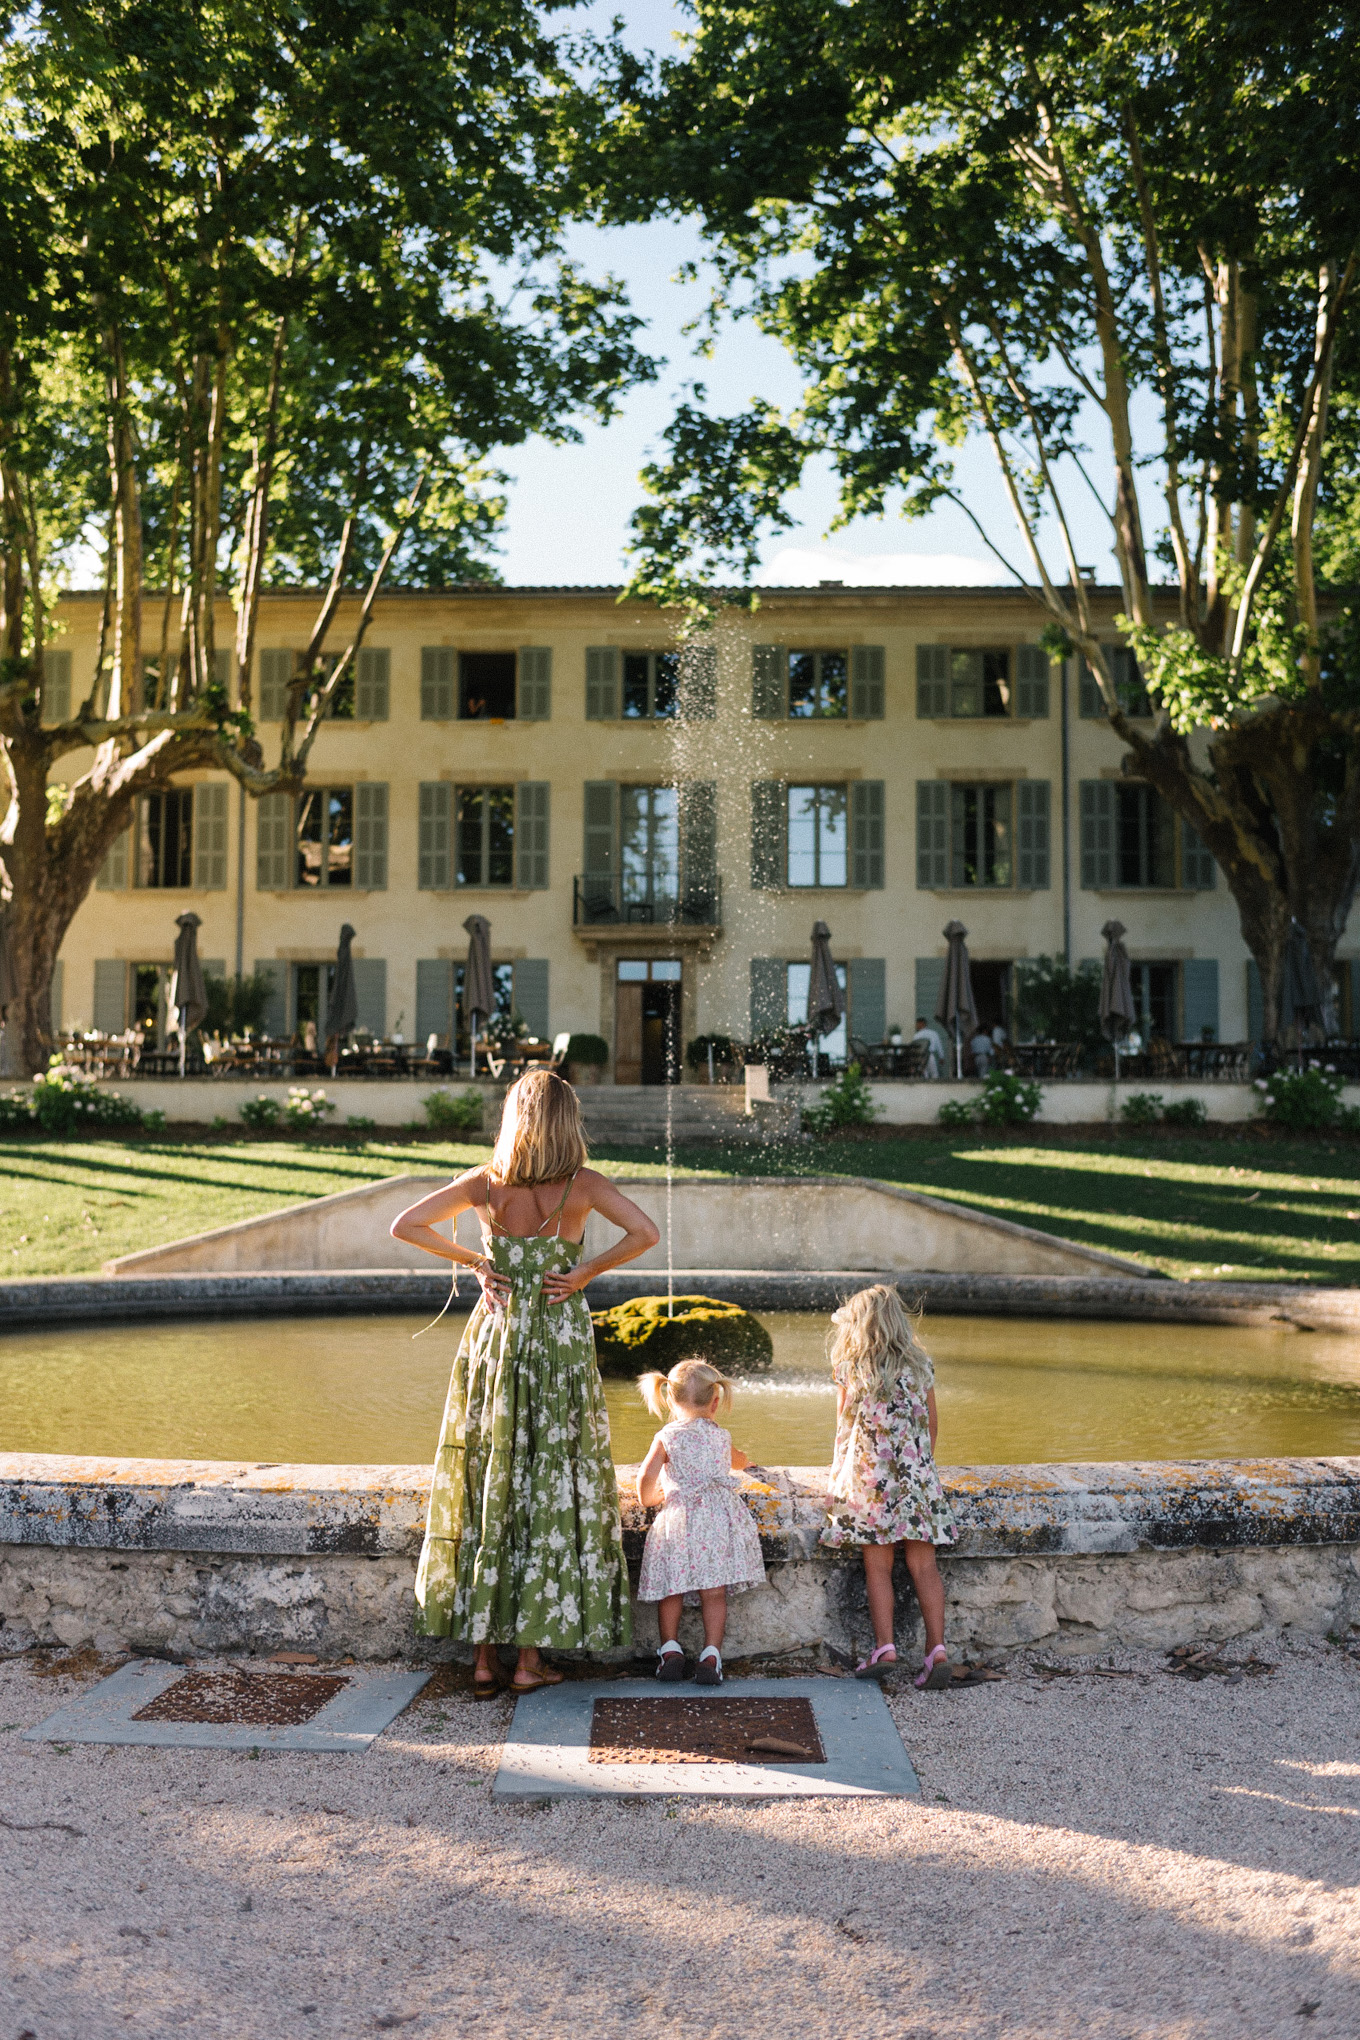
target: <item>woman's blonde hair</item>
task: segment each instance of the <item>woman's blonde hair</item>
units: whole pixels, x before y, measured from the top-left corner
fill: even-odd
[[[588,1150],[577,1094],[570,1084],[550,1070],[530,1070],[508,1089],[504,1102],[499,1132],[487,1172],[492,1179],[505,1186],[525,1186],[562,1181],[573,1176],[587,1162]]]
[[[921,1313],[908,1314],[895,1287],[881,1283],[860,1291],[847,1298],[833,1315],[827,1350],[834,1377],[848,1390],[853,1401],[866,1396],[885,1400],[898,1380],[905,1378],[923,1396],[934,1384],[933,1362],[917,1336]]]
[[[724,1412],[730,1409],[732,1401],[731,1382],[708,1363],[696,1358],[686,1358],[677,1363],[667,1375],[654,1370],[640,1377],[638,1385],[644,1401],[654,1417],[664,1418],[680,1407],[695,1410],[707,1410],[716,1395]]]

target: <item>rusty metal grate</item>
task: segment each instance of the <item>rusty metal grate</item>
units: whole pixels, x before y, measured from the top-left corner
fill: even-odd
[[[669,1695],[640,1698],[598,1698],[593,1704],[589,1756],[591,1764],[736,1763],[740,1764],[827,1763],[811,1702],[805,1698],[747,1699]]]
[[[351,1682],[339,1675],[279,1673],[257,1674],[231,1669],[188,1673],[131,1716],[132,1720],[244,1726],[292,1727],[306,1723]]]

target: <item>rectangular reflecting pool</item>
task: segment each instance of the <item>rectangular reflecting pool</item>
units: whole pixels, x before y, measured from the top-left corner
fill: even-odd
[[[418,1339],[424,1319],[385,1315],[64,1327],[0,1335],[0,1450],[92,1455],[335,1463],[419,1463],[432,1457],[452,1360],[465,1320],[452,1315]],[[1360,1454],[1360,1339],[1278,1325],[1260,1328],[943,1317],[926,1321],[925,1336],[937,1364],[941,1462],[957,1464]],[[763,1317],[776,1345],[773,1371],[738,1383],[730,1425],[738,1442],[764,1464],[828,1462],[834,1431],[834,1397],[824,1356],[825,1316],[771,1313]],[[616,1462],[639,1461],[656,1427],[630,1381],[606,1381]]]

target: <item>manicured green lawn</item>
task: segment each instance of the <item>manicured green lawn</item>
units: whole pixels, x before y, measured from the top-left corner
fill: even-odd
[[[1170,1275],[1360,1283],[1360,1149],[1349,1144],[1165,1141],[1006,1144],[968,1130],[953,1139],[822,1142],[806,1146],[681,1151],[682,1174],[837,1174],[876,1176],[1140,1260]],[[486,1158],[485,1145],[370,1143],[342,1149],[289,1142],[134,1144],[47,1141],[0,1145],[0,1272],[7,1276],[91,1272],[109,1258],[386,1176],[456,1172]],[[595,1158],[612,1175],[658,1174],[664,1165],[652,1150],[614,1149]]]

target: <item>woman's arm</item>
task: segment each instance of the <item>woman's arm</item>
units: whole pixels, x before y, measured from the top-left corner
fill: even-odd
[[[928,1392],[927,1401],[930,1445],[933,1455],[938,1431],[938,1417],[935,1392],[933,1385]]]
[[[488,1202],[485,1170],[472,1170],[401,1212],[390,1227],[390,1236],[438,1257],[474,1271],[488,1303],[505,1302],[509,1296],[509,1286],[482,1254],[466,1249],[447,1236],[433,1229],[439,1222],[452,1218],[455,1222],[460,1212]]]
[[[658,1435],[653,1442],[639,1470],[638,1481],[638,1494],[641,1505],[649,1507],[661,1500],[660,1473],[662,1466],[668,1462],[668,1454]]]
[[[619,1192],[610,1180],[594,1170],[582,1170],[577,1181],[588,1197],[590,1207],[623,1231],[624,1237],[601,1253],[568,1269],[549,1271],[544,1280],[543,1291],[550,1304],[560,1302],[582,1289],[597,1275],[632,1260],[656,1245],[660,1238],[658,1228],[639,1206]]]

